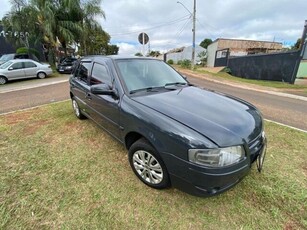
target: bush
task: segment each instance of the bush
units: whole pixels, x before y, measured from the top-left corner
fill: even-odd
[[[38,59],[39,57],[40,56],[38,51],[35,49],[33,48],[21,47],[17,49],[16,52],[18,54],[22,54],[27,53],[35,55]]]
[[[182,68],[185,68],[190,69],[191,67],[191,61],[187,59],[184,59],[181,64],[180,64]]]
[[[171,65],[175,63],[174,62],[172,59],[170,59],[166,62]]]
[[[230,68],[229,67],[226,67],[220,71],[223,72],[227,73],[231,75],[232,73]]]
[[[182,61],[180,59],[177,63],[177,65],[181,65],[182,63]]]

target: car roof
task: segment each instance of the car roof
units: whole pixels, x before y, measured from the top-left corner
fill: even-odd
[[[30,61],[38,63],[37,62],[37,61],[30,59],[13,59],[8,61],[15,62],[29,62]]]
[[[81,58],[82,61],[86,61],[101,60],[135,60],[140,59],[153,60],[157,60],[161,61],[161,60],[153,58],[147,57],[130,56],[120,55],[110,55],[106,56],[102,55],[93,55],[91,56],[85,56]]]

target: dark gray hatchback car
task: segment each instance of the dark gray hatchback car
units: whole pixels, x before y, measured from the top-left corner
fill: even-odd
[[[266,145],[266,139],[264,134],[262,117],[257,109],[249,103],[231,96],[202,89],[192,85],[181,75],[171,67],[162,61],[154,59],[113,56],[90,56],[80,60],[70,80],[70,94],[75,115],[81,119],[86,117],[91,119],[125,146],[129,150],[128,158],[133,171],[141,181],[151,187],[159,189],[167,187],[171,185],[191,194],[201,196],[207,196],[220,193],[230,188],[240,181],[250,170],[252,164],[257,160],[258,170],[261,170],[264,160]]]

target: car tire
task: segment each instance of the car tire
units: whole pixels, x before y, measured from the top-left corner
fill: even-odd
[[[46,77],[46,73],[42,72],[38,72],[40,73],[37,73],[37,78],[42,79],[44,79]]]
[[[2,76],[0,76],[0,85],[2,85],[6,84],[8,80],[7,79],[6,77]]]
[[[131,145],[128,156],[130,165],[133,171],[136,175],[142,182],[150,187],[157,189],[161,189],[166,188],[170,186],[170,182],[168,173],[165,165],[155,149],[148,141],[142,138],[137,141]]]
[[[81,120],[86,118],[82,113],[79,106],[77,101],[76,101],[74,97],[72,99],[72,106],[75,114],[77,118],[79,118]]]

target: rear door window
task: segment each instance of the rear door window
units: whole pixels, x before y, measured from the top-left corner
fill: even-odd
[[[80,80],[86,83],[88,83],[88,78],[90,70],[91,64],[91,62],[80,62],[80,63],[77,68],[75,72],[74,77],[78,78]]]
[[[37,67],[36,64],[35,64],[32,62],[24,62],[25,68],[33,68]]]

